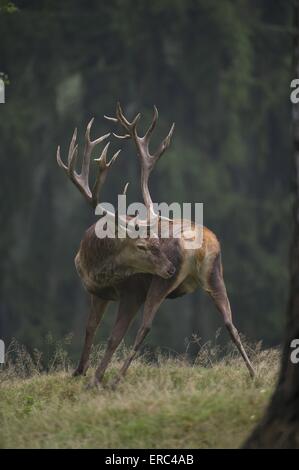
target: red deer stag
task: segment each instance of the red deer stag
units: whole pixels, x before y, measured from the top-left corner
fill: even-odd
[[[84,286],[91,296],[91,308],[86,329],[85,341],[80,361],[74,375],[82,375],[87,371],[90,352],[95,333],[109,301],[119,301],[118,313],[103,357],[95,373],[93,386],[101,383],[112,356],[122,340],[132,320],[143,303],[143,318],[132,349],[114,382],[114,386],[122,379],[149,331],[159,307],[165,298],[174,298],[193,292],[200,286],[208,292],[222,315],[231,338],[236,345],[252,377],[254,377],[254,370],[243,346],[236,328],[233,324],[230,306],[223,278],[220,245],[215,234],[208,229],[192,223],[193,236],[200,232],[203,236],[200,248],[192,249],[187,244],[190,238],[190,225],[187,233],[184,237],[184,224],[179,221],[173,220],[169,222],[174,226],[179,222],[181,229],[181,237],[162,238],[158,237],[136,238],[98,238],[95,232],[95,224],[88,228],[81,242],[79,251],[75,258],[75,266]],[[137,135],[137,124],[140,118],[140,113],[130,122],[124,115],[118,102],[116,110],[116,117],[104,117],[119,124],[125,131],[124,135],[112,134],[118,139],[132,139],[136,147],[141,167],[141,187],[144,203],[149,214],[153,212],[153,205],[148,186],[149,176],[156,163],[169,146],[174,128],[174,123],[167,136],[153,155],[149,151],[150,138],[157,122],[158,112],[155,106],[153,119],[144,137]],[[93,207],[97,206],[99,192],[106,178],[108,170],[120,152],[118,151],[107,164],[108,142],[100,157],[96,181],[91,191],[88,184],[91,153],[94,147],[111,134],[107,134],[93,141],[90,140],[90,130],[93,120],[87,126],[81,175],[76,173],[75,168],[78,152],[76,141],[76,129],[70,144],[67,166],[61,161],[59,146],[57,152],[57,160],[59,164]]]

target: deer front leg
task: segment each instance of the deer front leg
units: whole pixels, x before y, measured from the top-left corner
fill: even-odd
[[[131,293],[124,294],[120,301],[117,317],[110,336],[108,340],[107,347],[104,356],[101,361],[95,373],[94,382],[90,385],[99,385],[102,381],[106,370],[111,360],[113,355],[120,343],[124,337],[132,320],[136,314],[142,303],[144,299],[140,298],[135,292]]]
[[[163,279],[157,276],[154,276],[147,294],[145,302],[142,323],[138,331],[132,351],[125,361],[117,377],[112,384],[112,388],[115,388],[118,383],[125,375],[131,363],[139,352],[141,345],[151,328],[153,320],[157,312],[159,307],[170,291],[171,292],[176,286],[176,281],[169,279]]]
[[[238,332],[232,321],[232,315],[229,300],[227,294],[225,285],[223,277],[223,272],[220,252],[215,259],[210,276],[208,284],[209,284],[209,288],[207,289],[215,304],[217,308],[222,315],[224,320],[225,325],[230,335],[232,340],[236,345],[249,371],[251,377],[254,378],[255,376],[255,372],[251,363],[244,348],[242,343]]]
[[[87,323],[86,329],[85,340],[83,349],[79,363],[76,369],[73,374],[73,376],[85,375],[87,371],[89,364],[89,358],[91,349],[95,334],[102,317],[109,302],[109,301],[98,298],[92,294],[91,299],[91,307],[90,312]]]

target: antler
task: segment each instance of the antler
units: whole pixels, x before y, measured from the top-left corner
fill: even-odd
[[[57,160],[58,164],[66,173],[71,180],[84,196],[94,209],[97,205],[99,192],[106,179],[108,170],[119,154],[120,150],[115,153],[109,162],[107,162],[107,153],[110,143],[108,141],[99,158],[94,160],[99,162],[97,176],[92,191],[89,186],[89,174],[91,154],[96,145],[97,145],[109,137],[110,133],[104,135],[92,141],[90,138],[90,131],[94,119],[93,117],[89,123],[88,123],[85,135],[85,142],[82,163],[82,169],[80,175],[76,172],[75,168],[78,156],[78,144],[76,143],[77,135],[77,127],[74,131],[69,148],[68,157],[68,163],[66,166],[63,162],[60,155],[60,145],[57,149]]]
[[[151,154],[149,150],[150,139],[158,119],[158,111],[155,105],[154,108],[154,113],[152,121],[144,136],[142,137],[137,135],[137,125],[141,115],[139,112],[130,123],[124,115],[119,102],[118,101],[116,109],[116,117],[103,116],[107,119],[120,124],[125,129],[126,133],[123,135],[112,134],[119,139],[127,139],[132,138],[137,148],[138,153],[141,165],[141,186],[144,202],[148,212],[153,212],[153,205],[148,186],[149,177],[157,161],[159,160],[170,144],[171,138],[174,131],[175,124],[173,123],[167,136],[162,142],[154,154]]]

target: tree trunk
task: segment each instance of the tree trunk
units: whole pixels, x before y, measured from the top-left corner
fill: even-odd
[[[293,104],[293,132],[294,154],[294,190],[295,194],[294,211],[294,232],[290,255],[291,255],[290,266],[290,290],[289,301],[287,309],[287,322],[280,374],[277,386],[262,422],[259,424],[245,443],[243,448],[299,448],[299,363],[295,364],[291,362],[290,357],[292,350],[290,346],[292,339],[299,339],[299,104]],[[294,37],[294,43],[293,54],[295,78],[299,78],[299,6],[297,1],[294,10],[294,26],[297,31]]]

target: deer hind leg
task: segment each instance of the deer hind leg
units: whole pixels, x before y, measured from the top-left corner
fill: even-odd
[[[152,323],[160,305],[170,292],[176,287],[177,281],[163,279],[157,276],[154,276],[147,294],[145,302],[142,323],[139,329],[131,352],[125,361],[117,377],[112,384],[113,389],[125,375],[131,363],[137,355],[144,340],[151,328]]]
[[[92,294],[91,299],[91,307],[90,312],[87,323],[86,330],[84,345],[80,360],[78,365],[76,369],[73,374],[73,376],[85,375],[89,366],[89,358],[91,349],[95,334],[109,301],[98,298]]]
[[[93,385],[99,385],[103,379],[106,370],[111,360],[114,353],[124,337],[132,320],[138,311],[144,299],[137,298],[136,294],[126,294],[120,301],[117,317],[110,336],[108,340],[107,347],[103,357],[95,373],[94,381]]]
[[[254,378],[255,374],[253,367],[247,355],[242,343],[238,332],[232,321],[232,315],[229,301],[223,277],[223,272],[221,260],[221,254],[219,253],[215,259],[208,283],[208,292],[214,301],[217,308],[222,315],[224,320],[225,325],[230,335],[232,340],[237,347],[249,371],[251,377]]]

